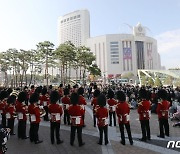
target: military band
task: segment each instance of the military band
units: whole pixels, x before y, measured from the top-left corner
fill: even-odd
[[[8,94],[7,90],[2,90],[0,93],[0,104],[1,124],[3,128],[10,127],[10,135],[15,135],[14,128],[14,122],[16,117],[18,121],[17,135],[19,139],[25,139],[29,138],[32,143],[38,144],[44,142],[39,139],[39,125],[43,116],[44,121],[50,121],[50,140],[52,145],[56,142],[58,144],[64,143],[60,135],[61,122],[63,119],[64,125],[70,125],[70,145],[74,147],[75,135],[77,130],[78,145],[80,147],[84,145],[82,133],[85,122],[85,112],[87,103],[84,94],[86,90],[82,87],[77,89],[77,85],[71,89],[70,86],[64,88],[62,83],[57,91],[52,89],[51,90],[49,95],[47,87],[36,88],[32,85],[30,90],[22,91],[15,96],[14,93]],[[130,144],[133,145],[133,139],[131,134],[130,121],[130,110],[131,106],[129,102],[126,101],[127,94],[125,89],[117,90],[107,89],[104,91],[96,87],[93,93],[93,97],[90,103],[92,105],[93,121],[94,127],[98,126],[99,136],[98,144],[103,145],[103,136],[105,145],[109,144],[108,135],[108,126],[116,126],[116,120],[118,123],[121,137],[120,138],[120,142],[122,145],[126,145],[124,130],[124,126],[127,132]],[[151,139],[150,125],[151,111],[151,103],[148,99],[148,91],[142,87],[138,92],[137,115],[138,113],[142,134],[140,141],[146,142]],[[169,122],[168,124],[170,102],[168,101],[166,89],[160,89],[158,93],[159,102],[158,102],[156,111],[158,117],[160,134],[157,136],[165,139],[165,136],[169,136]],[[26,124],[29,119],[30,125],[29,136],[26,135]]]

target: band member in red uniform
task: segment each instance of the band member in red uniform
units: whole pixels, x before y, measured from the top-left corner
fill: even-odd
[[[101,94],[100,94],[97,99],[97,100],[99,107],[97,110],[96,115],[98,121],[97,126],[98,124],[99,132],[100,136],[98,144],[101,145],[102,145],[103,136],[103,132],[104,132],[104,136],[105,144],[106,145],[109,143],[108,138],[108,109],[104,106],[106,106],[106,99],[105,95]]]
[[[166,136],[164,135],[169,136],[169,129],[168,116],[168,112],[170,104],[171,103],[167,101],[167,94],[166,90],[162,89],[163,90],[159,90],[158,95],[160,99],[161,97],[161,101],[157,103],[159,104],[158,105],[156,111],[158,115],[159,125],[160,131],[160,135],[157,136],[163,138]],[[165,129],[165,134],[164,132]]]
[[[93,98],[91,102],[91,104],[93,107],[93,115],[94,127],[96,127],[96,111],[98,103],[97,102],[97,98],[100,94],[100,91],[99,90],[95,90],[93,94]]]
[[[40,105],[42,105],[46,113],[44,117],[44,121],[49,121],[48,115],[48,111],[49,99],[49,95],[47,91],[47,89],[45,86],[42,90],[42,95],[40,97]]]
[[[6,128],[6,109],[5,111],[7,104],[7,102],[8,92],[4,90],[2,92],[1,90],[0,97],[0,113],[2,117],[2,127],[5,128]]]
[[[114,98],[114,93],[111,89],[109,90],[108,91],[108,98],[109,98],[107,102],[108,102],[109,108],[109,118],[110,122],[109,126],[112,126],[112,117],[113,115],[114,122],[114,126],[116,126],[116,115],[115,111],[117,102],[116,101]]]
[[[12,95],[10,95],[7,100],[7,104],[8,104],[6,108],[6,114],[7,124],[7,128],[10,128],[10,135],[15,135],[14,130],[14,123],[15,117],[14,117],[16,113],[15,112],[15,108],[14,104],[15,106],[16,96]]]
[[[116,112],[118,119],[119,127],[121,135],[121,144],[125,145],[125,138],[124,131],[124,127],[125,125],[128,136],[130,144],[133,145],[133,142],[131,132],[129,119],[130,109],[129,104],[125,101],[126,99],[126,94],[125,96],[124,92],[120,91],[118,91],[116,95],[117,95],[118,103],[116,107]]]
[[[35,91],[35,86],[33,85],[31,85],[31,90],[29,92],[29,96],[31,96]]]
[[[70,124],[70,117],[68,111],[69,105],[70,105],[69,90],[70,89],[66,88],[64,90],[64,97],[62,97],[61,101],[62,101],[64,112],[64,123],[66,126],[67,122],[69,126]]]
[[[39,140],[38,132],[39,128],[40,118],[41,112],[40,114],[40,109],[37,104],[39,100],[39,94],[35,93],[33,93],[30,97],[30,101],[29,99],[30,105],[28,107],[28,112],[30,115],[30,129],[29,134],[30,140],[31,142],[35,142],[35,144],[38,144],[44,142],[41,140]]]
[[[74,145],[75,135],[76,130],[77,130],[78,140],[79,146],[83,146],[85,144],[82,140],[82,127],[84,124],[84,122],[82,118],[84,115],[84,111],[80,105],[78,105],[79,99],[79,95],[76,93],[72,93],[70,98],[71,102],[72,105],[69,108],[68,112],[70,116],[71,120],[71,130],[70,141],[70,145],[72,146]]]
[[[138,105],[138,111],[140,123],[141,123],[142,137],[142,138],[138,140],[142,141],[151,140],[150,129],[149,123],[150,115],[151,114],[150,111],[151,104],[150,106],[150,101],[149,101],[146,99],[147,95],[147,91],[144,89],[140,89],[139,94],[140,99],[141,97],[141,101]]]
[[[26,106],[27,93],[25,92],[20,92],[18,96],[18,98],[16,104],[16,110],[18,122],[18,138],[25,139],[29,138],[30,137],[26,136],[26,127],[27,117],[26,115],[28,111],[27,104]]]
[[[60,102],[62,97],[63,97],[64,94],[63,93],[64,89],[63,91],[63,84],[61,83],[58,88],[58,90],[60,97],[59,102]]]
[[[59,91],[52,91],[50,96],[50,100],[51,104],[49,106],[49,112],[51,116],[50,123],[50,129],[51,143],[54,144],[54,132],[56,132],[56,138],[57,144],[59,144],[63,143],[63,140],[60,140],[60,132],[59,134],[60,129],[61,117],[63,113],[63,111],[62,107],[58,104],[57,103],[60,97],[59,93],[57,92]]]
[[[82,87],[81,86],[78,90],[79,98],[79,102],[78,103],[82,108],[84,112],[84,114],[82,118],[83,118],[83,122],[84,124],[83,127],[85,127],[85,121],[84,123],[85,118],[85,105],[87,104],[85,99],[83,95],[84,93],[84,88]]]

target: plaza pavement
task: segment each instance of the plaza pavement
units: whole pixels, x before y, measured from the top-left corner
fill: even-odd
[[[159,127],[157,118],[157,114],[152,114],[150,122],[151,136],[152,140],[147,142],[141,142],[137,139],[141,138],[141,130],[137,112],[136,110],[131,110],[130,118],[131,122],[131,128],[134,144],[132,147],[129,143],[128,138],[126,138],[126,144],[124,147],[120,142],[120,135],[118,126],[114,127],[108,127],[109,139],[110,143],[107,146],[103,145],[101,146],[97,144],[99,136],[97,127],[93,127],[92,110],[90,105],[90,101],[88,99],[88,105],[86,106],[86,110],[85,121],[86,127],[83,128],[83,140],[86,144],[82,147],[78,147],[77,135],[76,137],[74,146],[70,146],[70,126],[62,124],[61,125],[60,135],[62,140],[65,142],[59,145],[56,144],[52,145],[50,141],[50,126],[49,122],[44,122],[43,119],[40,124],[39,133],[39,138],[43,140],[43,143],[39,144],[30,143],[29,139],[25,140],[18,139],[16,135],[11,137],[7,143],[8,149],[7,154],[130,154],[134,153],[139,154],[155,154],[153,153],[173,154],[180,153],[180,149],[168,149],[166,148],[168,140],[176,140],[174,141],[180,140],[180,128],[172,127],[172,123],[170,120],[170,137],[166,137],[165,139],[161,139],[156,136],[159,134]],[[17,122],[16,120],[15,131],[17,133]],[[27,126],[27,135],[29,130],[29,123]]]

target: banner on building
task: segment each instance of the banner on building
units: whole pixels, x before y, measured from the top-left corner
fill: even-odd
[[[123,48],[123,59],[132,59],[132,49],[130,48]]]

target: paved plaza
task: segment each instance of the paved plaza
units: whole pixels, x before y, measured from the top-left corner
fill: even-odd
[[[166,148],[168,140],[176,140],[174,141],[180,140],[180,128],[171,127],[173,122],[169,121],[170,123],[170,137],[166,137],[165,139],[161,139],[156,136],[159,134],[159,127],[157,118],[157,114],[152,114],[150,122],[151,136],[152,140],[147,142],[141,142],[137,139],[141,138],[141,133],[140,124],[138,119],[138,115],[136,110],[131,110],[131,127],[132,135],[134,140],[134,144],[132,147],[129,143],[128,139],[126,137],[126,144],[124,147],[120,142],[120,135],[118,126],[114,127],[108,127],[109,139],[110,143],[107,146],[103,145],[102,146],[97,144],[99,135],[97,128],[93,127],[92,110],[90,105],[90,101],[88,101],[88,105],[86,107],[86,112],[85,119],[86,127],[83,128],[83,140],[86,144],[82,147],[78,147],[77,135],[74,146],[70,146],[70,126],[64,125],[62,121],[60,134],[63,141],[65,142],[59,145],[56,144],[52,145],[50,141],[50,126],[49,122],[42,121],[40,124],[39,134],[39,138],[43,140],[43,143],[39,144],[30,143],[29,139],[25,140],[18,139],[16,135],[11,137],[7,143],[8,149],[7,154],[128,154],[133,153],[142,154],[144,153],[149,154],[158,153],[169,154],[173,154],[180,153],[180,149],[176,148],[172,149],[168,149]],[[29,123],[27,126],[27,135],[29,130]],[[17,133],[17,123],[16,121],[15,130]]]

